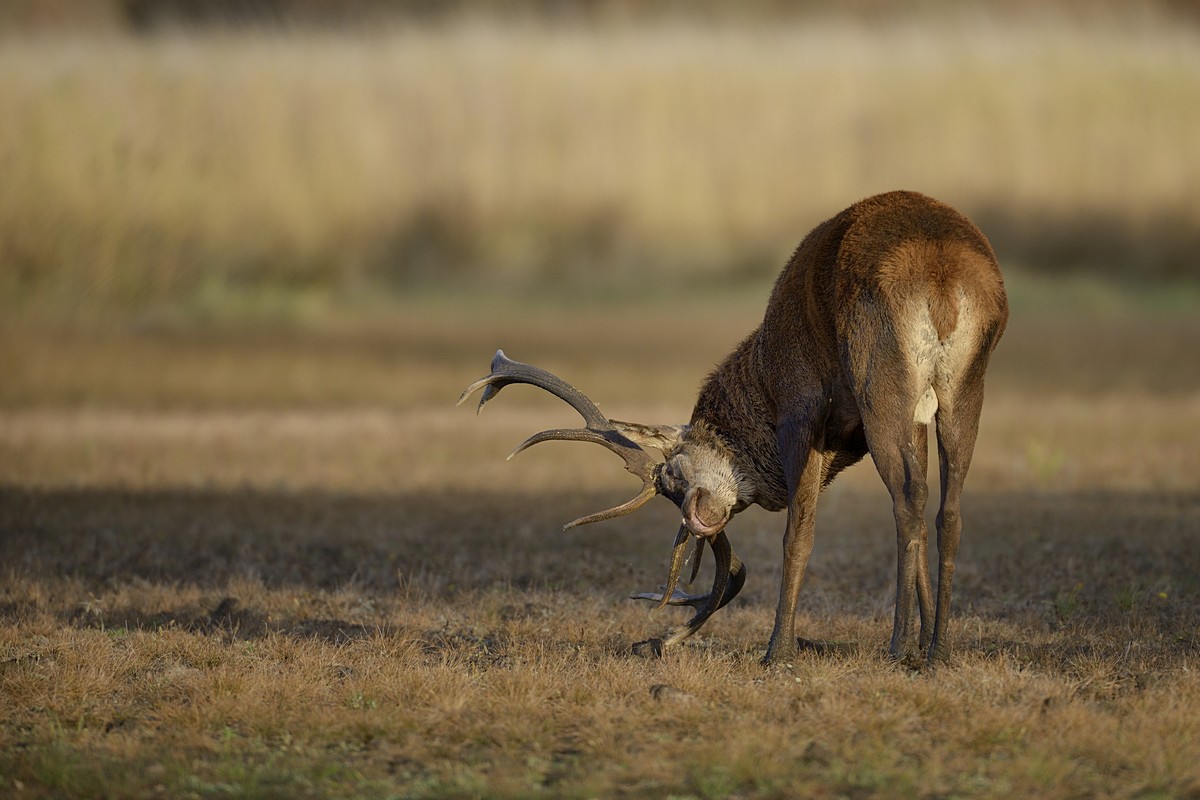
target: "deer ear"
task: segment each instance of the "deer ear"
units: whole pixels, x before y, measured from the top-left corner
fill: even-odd
[[[684,425],[651,425],[615,420],[610,420],[620,433],[644,449],[652,449],[661,452],[664,457],[672,450],[688,427]]]
[[[711,492],[701,487],[696,487],[688,492],[685,498],[683,512],[685,523],[693,533],[700,535],[707,535],[716,533],[723,527],[727,520],[728,510],[719,503]]]

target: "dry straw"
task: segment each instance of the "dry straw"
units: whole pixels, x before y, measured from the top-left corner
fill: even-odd
[[[1151,26],[1130,31],[989,23],[876,28],[827,21],[804,26],[707,28],[679,23],[647,28],[558,29],[468,23],[357,36],[314,33],[6,40],[0,51],[0,287],[7,298],[119,309],[266,287],[346,292],[451,276],[525,283],[583,277],[615,280],[773,274],[785,253],[812,224],[862,195],[898,186],[925,190],[984,218],[998,244],[1053,264],[1119,257],[1119,266],[1177,275],[1195,267],[1183,255],[1199,227],[1200,50],[1193,31]],[[1056,220],[1059,239],[1045,235],[1045,220]]]

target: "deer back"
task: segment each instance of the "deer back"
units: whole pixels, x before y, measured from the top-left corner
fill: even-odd
[[[1002,278],[993,249],[977,227],[953,208],[918,193],[897,191],[865,199],[817,226],[804,238],[777,279],[760,327],[742,342],[709,377],[698,397],[691,424],[707,423],[718,431],[742,468],[756,480],[766,508],[782,508],[787,500],[778,450],[777,425],[790,415],[830,414],[830,451],[850,453],[840,463],[851,463],[865,453],[856,406],[868,381],[902,390],[918,386],[913,365],[924,357],[919,348],[933,348],[969,327],[971,343],[962,349],[990,349],[1004,328],[1007,312]]]

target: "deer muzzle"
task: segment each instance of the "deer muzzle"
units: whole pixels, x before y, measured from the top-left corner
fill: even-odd
[[[693,487],[688,490],[681,507],[683,524],[693,535],[710,541],[724,530],[730,519],[730,510],[717,502],[712,493],[702,487]]]

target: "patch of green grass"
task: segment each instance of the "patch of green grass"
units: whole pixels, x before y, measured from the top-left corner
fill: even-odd
[[[1066,455],[1061,449],[1038,438],[1029,438],[1026,443],[1025,452],[1026,466],[1030,474],[1035,480],[1048,481],[1055,479],[1060,475],[1066,462]]]
[[[1054,611],[1059,622],[1065,624],[1069,622],[1081,608],[1083,604],[1080,594],[1084,587],[1082,583],[1076,583],[1071,588],[1058,591],[1054,599]]]
[[[1141,601],[1145,594],[1144,590],[1139,586],[1136,580],[1131,580],[1127,585],[1117,590],[1114,595],[1114,599],[1119,609],[1126,613],[1132,613],[1136,611]]]

